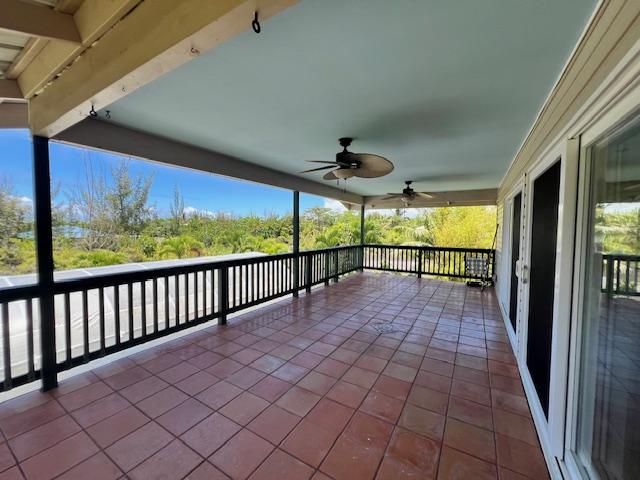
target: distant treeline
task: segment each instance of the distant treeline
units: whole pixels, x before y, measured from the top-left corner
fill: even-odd
[[[134,262],[216,255],[254,251],[272,254],[291,251],[293,226],[291,214],[271,214],[238,216],[223,212],[203,213],[186,208],[181,191],[176,186],[168,214],[161,216],[149,202],[149,192],[153,183],[153,176],[133,176],[128,162],[123,161],[107,172],[96,172],[91,163],[86,163],[82,179],[72,191],[62,192],[52,185],[54,256],[56,269],[82,268]],[[409,216],[405,210],[396,210],[391,214],[369,213],[366,218],[366,243],[414,244],[487,248],[491,246],[496,228],[495,207],[449,207],[422,210],[416,215]],[[9,181],[3,181],[0,188],[0,275],[34,272],[35,258],[31,205],[15,195]],[[359,213],[316,207],[302,212],[300,234],[301,250],[357,243],[360,235]]]

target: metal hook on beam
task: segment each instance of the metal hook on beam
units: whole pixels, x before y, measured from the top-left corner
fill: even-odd
[[[261,26],[258,19],[258,13],[256,10],[254,13],[254,18],[251,24],[253,29],[256,34],[259,34],[261,31]]]

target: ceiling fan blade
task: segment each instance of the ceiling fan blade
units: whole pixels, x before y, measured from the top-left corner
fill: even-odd
[[[328,161],[310,160],[306,160],[306,162],[315,163],[320,163],[327,164],[336,165],[339,163],[335,161]]]
[[[359,167],[355,171],[355,176],[363,178],[377,178],[389,174],[394,168],[393,164],[385,158],[377,155],[369,154],[352,154],[355,161],[359,162]]]
[[[429,199],[433,198],[433,195],[430,194],[425,192],[415,192],[415,195],[419,197],[426,198],[424,199]]]
[[[322,167],[311,169],[300,172],[301,173],[307,173],[312,172],[329,169],[334,168],[336,167],[333,165],[328,165]]]
[[[326,173],[323,177],[324,180],[338,180],[338,176],[337,178],[333,172],[332,170],[331,172]]]
[[[402,196],[401,194],[390,194],[389,196],[381,198],[380,200],[388,200],[398,198]]]

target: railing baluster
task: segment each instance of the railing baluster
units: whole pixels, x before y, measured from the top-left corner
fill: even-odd
[[[84,357],[85,363],[89,358],[89,340],[88,301],[88,294],[87,290],[82,290],[82,313],[83,335]]]
[[[629,269],[630,263],[627,259],[625,262],[625,292],[629,292],[631,291],[629,283],[630,274]]]
[[[231,299],[230,308],[235,308],[237,305],[236,289],[237,277],[237,267],[233,266],[235,267],[231,267],[231,273],[232,281],[231,279],[232,292]]]
[[[121,336],[120,313],[120,286],[115,284],[114,289],[114,314],[115,336],[115,341],[117,346],[120,346],[121,342]]]
[[[216,282],[218,281],[215,268],[211,268],[211,314],[217,314],[220,310],[220,303],[216,303],[216,296],[218,293],[218,286]]]
[[[152,284],[153,304],[153,332],[154,334],[158,332],[159,321],[158,320],[158,313],[159,308],[158,303],[158,281],[157,283],[158,278],[154,276]]]
[[[199,316],[199,271],[195,271],[194,274],[194,320],[198,320]]]
[[[178,326],[180,323],[179,319],[180,317],[179,313],[180,309],[180,297],[179,278],[179,274],[174,276],[174,298],[175,320],[175,326]]]
[[[164,280],[164,329],[166,330],[169,326],[170,307],[169,302],[170,298],[169,293],[169,277],[165,275]]]
[[[11,354],[10,353],[10,340],[9,317],[9,306],[7,301],[1,304],[2,320],[2,330],[4,373],[3,389],[8,390],[12,388]]]
[[[105,321],[105,313],[104,292],[104,288],[100,287],[98,291],[98,295],[99,303],[98,308],[99,324],[100,346],[100,351],[101,357],[105,355],[106,344]]]
[[[208,281],[207,283],[208,275],[208,269],[207,271],[206,269],[202,271],[202,294],[203,312],[203,316],[207,316],[208,314],[208,302],[207,287]]]
[[[146,303],[146,280],[144,280],[140,283],[141,295],[141,335],[146,338],[147,332],[147,326]]]
[[[324,274],[323,276],[325,285],[329,285],[331,275],[330,260],[328,252],[323,254],[324,260]]]
[[[65,337],[66,357],[66,361],[69,366],[71,366],[72,358],[72,350],[71,327],[70,295],[69,292],[65,292],[63,298],[63,302],[65,318]]]
[[[249,265],[247,264],[248,265],[244,265],[244,274],[245,294],[245,298],[244,302],[245,304],[249,303],[250,299],[249,286]]]
[[[127,287],[127,308],[128,318],[129,338],[129,342],[133,341],[134,337],[134,321],[133,298],[133,284],[128,282]]]
[[[189,274],[188,272],[184,274],[185,279],[185,283],[184,296],[185,294],[184,309],[185,312],[184,317],[184,323],[188,323],[189,322],[190,310],[190,301]]]
[[[33,298],[29,298],[25,300],[26,304],[27,338],[27,351],[28,373],[28,380],[30,381],[34,380],[35,376],[34,340],[33,317]]]
[[[220,314],[220,324],[224,326],[227,322],[228,300],[228,293],[227,295],[228,287],[228,271],[227,267],[221,267],[218,269],[219,275],[218,295]]]

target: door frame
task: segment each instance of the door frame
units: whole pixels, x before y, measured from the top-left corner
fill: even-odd
[[[520,303],[522,283],[518,277],[518,306],[516,312],[516,329],[511,325],[509,312],[511,289],[511,277],[512,271],[511,267],[512,245],[513,215],[513,205],[515,197],[519,194],[521,194],[520,231],[519,258],[522,259],[523,247],[523,237],[524,227],[526,220],[525,197],[525,178],[523,176],[505,196],[503,202],[503,248],[502,250],[503,266],[501,274],[504,281],[504,286],[500,291],[501,300],[499,303],[505,320],[505,324],[511,343],[513,350],[517,355],[520,345],[518,341],[518,336],[520,316]]]
[[[579,138],[573,138],[559,144],[528,169],[526,174],[524,206],[525,214],[521,261],[526,271],[520,281],[521,285],[519,306],[518,358],[522,379],[543,448],[546,452],[561,459],[563,455],[568,363],[568,353],[570,334],[571,294],[572,290],[577,184],[579,160]],[[528,308],[530,299],[529,279],[531,251],[534,181],[558,161],[562,162],[560,168],[560,182],[556,244],[556,260],[554,280],[554,295],[552,325],[551,356],[551,367],[548,416],[545,415],[531,376],[527,367]]]
[[[585,259],[590,223],[591,186],[593,174],[592,159],[588,157],[590,148],[625,129],[640,118],[640,104],[636,104],[636,110],[619,118],[614,122],[598,122],[586,131],[583,138],[589,140],[580,147],[580,168],[578,189],[575,248],[573,266],[575,279],[572,292],[572,308],[571,323],[572,327],[570,339],[566,418],[565,454],[563,467],[569,472],[571,478],[596,478],[596,473],[592,471],[589,465],[584,465],[580,460],[580,455],[575,449],[578,438],[578,414],[580,405],[581,379],[584,322],[585,276],[586,268]]]

